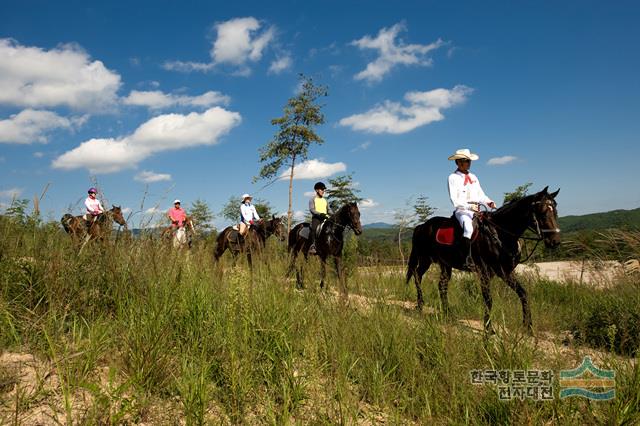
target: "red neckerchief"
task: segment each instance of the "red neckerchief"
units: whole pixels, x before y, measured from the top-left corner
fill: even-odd
[[[475,183],[470,177],[470,172],[464,173],[462,171],[458,170],[458,172],[464,175],[464,180],[463,185],[471,184]]]

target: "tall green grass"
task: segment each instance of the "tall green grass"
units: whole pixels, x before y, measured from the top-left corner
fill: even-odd
[[[318,289],[318,266],[315,258],[307,270],[307,289],[298,291],[293,280],[284,277],[288,260],[282,244],[270,240],[265,257],[251,272],[242,258],[234,268],[229,257],[222,258],[222,275],[212,265],[212,247],[206,243],[197,244],[191,252],[176,252],[154,239],[117,240],[105,245],[91,244],[80,254],[58,227],[38,224],[20,228],[5,219],[0,221],[0,340],[3,351],[34,353],[58,378],[53,400],[46,384],[30,395],[19,395],[20,403],[8,399],[18,378],[0,366],[0,422],[22,417],[47,400],[60,420],[91,424],[170,423],[181,417],[188,424],[348,424],[360,423],[429,424],[596,423],[607,419],[613,424],[633,424],[638,418],[639,367],[613,355],[605,355],[606,367],[616,368],[617,396],[613,402],[593,403],[581,400],[525,401],[500,402],[495,388],[470,384],[470,369],[573,369],[580,359],[544,351],[520,331],[521,313],[516,295],[499,282],[494,283],[494,323],[504,330],[488,340],[458,323],[457,319],[481,319],[482,304],[475,280],[459,275],[450,284],[451,317],[441,318],[434,274],[425,278],[426,303],[434,309],[424,314],[385,302],[390,299],[415,301],[415,291],[404,283],[402,274],[360,273],[353,258],[348,258],[350,291],[366,296],[364,305],[355,299],[347,306],[338,299],[336,278],[329,273],[329,290]],[[594,290],[545,282],[528,282],[536,332],[556,333],[581,323],[591,331],[585,309],[595,300],[605,300]],[[612,307],[621,294],[614,288],[607,297]],[[626,293],[627,298],[637,295],[637,286]],[[586,337],[579,344],[591,345]]]

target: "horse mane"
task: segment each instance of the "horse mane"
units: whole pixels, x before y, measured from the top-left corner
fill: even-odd
[[[535,200],[539,193],[528,195],[518,199],[512,200],[495,210],[494,212],[490,213],[492,218],[500,220],[504,218],[511,217],[514,215],[519,215],[524,208],[530,206]]]

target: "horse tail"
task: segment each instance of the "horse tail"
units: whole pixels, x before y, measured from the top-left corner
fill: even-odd
[[[71,214],[67,213],[61,218],[61,223],[64,229],[67,233],[71,233],[71,228],[70,224],[74,217]]]
[[[423,225],[419,225],[413,230],[412,241],[412,246],[408,263],[405,284],[408,284],[411,278],[415,276],[417,267],[419,262],[419,247],[420,243],[419,238],[419,231]]]
[[[228,228],[226,228],[216,236],[216,247],[214,251],[214,261],[217,261],[222,255],[226,249],[226,239],[227,233]]]
[[[288,251],[291,252],[293,251],[296,245],[298,234],[298,229],[300,225],[296,225],[289,233],[288,238]]]

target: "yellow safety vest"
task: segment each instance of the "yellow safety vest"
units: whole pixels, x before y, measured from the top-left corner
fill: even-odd
[[[317,212],[326,214],[328,213],[327,206],[327,200],[324,198],[316,197],[314,200],[314,205],[315,209]]]

